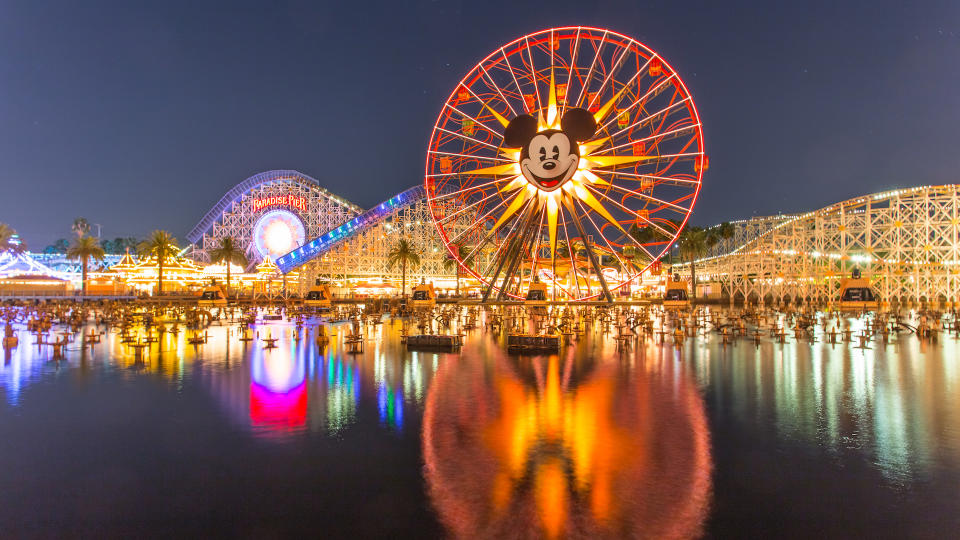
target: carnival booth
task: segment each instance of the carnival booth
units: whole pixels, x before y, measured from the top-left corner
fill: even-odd
[[[878,299],[873,290],[868,279],[863,278],[859,269],[854,269],[851,273],[851,277],[842,279],[840,285],[840,296],[839,309],[846,311],[877,310],[878,306]]]
[[[665,288],[663,300],[663,305],[667,308],[680,309],[689,307],[690,303],[688,292],[688,283],[684,280],[680,280],[678,275],[668,276]]]
[[[319,277],[308,291],[304,299],[304,306],[319,310],[329,310],[331,307],[331,294],[328,286],[322,283]]]
[[[436,304],[436,294],[432,283],[422,283],[414,288],[410,306],[415,309],[432,309]]]
[[[213,281],[208,285],[202,289],[198,302],[199,306],[211,307],[215,306],[219,307],[227,305],[227,295],[222,286]]]

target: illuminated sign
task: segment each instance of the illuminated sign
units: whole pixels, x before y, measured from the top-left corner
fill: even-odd
[[[281,195],[270,197],[251,199],[252,210],[256,212],[268,207],[279,206],[287,206],[302,211],[307,211],[307,202],[306,197],[291,195]]]

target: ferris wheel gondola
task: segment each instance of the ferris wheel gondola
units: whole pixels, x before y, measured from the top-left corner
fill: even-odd
[[[443,106],[429,142],[424,182],[435,225],[451,256],[485,286],[484,299],[495,291],[500,299],[523,299],[532,282],[548,283],[552,295],[574,300],[606,297],[633,281],[663,256],[676,239],[694,208],[709,161],[704,152],[702,126],[690,92],[672,66],[652,49],[622,34],[598,28],[569,27],[544,30],[522,37],[492,52],[462,79]],[[461,246],[469,255],[461,258]]]

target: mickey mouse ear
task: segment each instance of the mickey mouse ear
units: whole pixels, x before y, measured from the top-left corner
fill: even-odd
[[[561,120],[561,129],[576,141],[581,142],[590,139],[594,134],[597,128],[596,122],[592,114],[586,110],[581,108],[573,108],[566,111]]]
[[[536,135],[538,126],[537,121],[532,115],[525,114],[516,117],[510,121],[505,130],[504,135],[504,145],[511,148],[519,148],[524,146],[531,139]]]

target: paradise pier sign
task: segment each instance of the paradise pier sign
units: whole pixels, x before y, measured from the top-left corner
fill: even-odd
[[[299,210],[303,212],[307,212],[307,200],[305,196],[287,195],[280,195],[268,197],[251,199],[250,204],[253,212],[258,212],[265,208],[277,206],[284,206]]]

